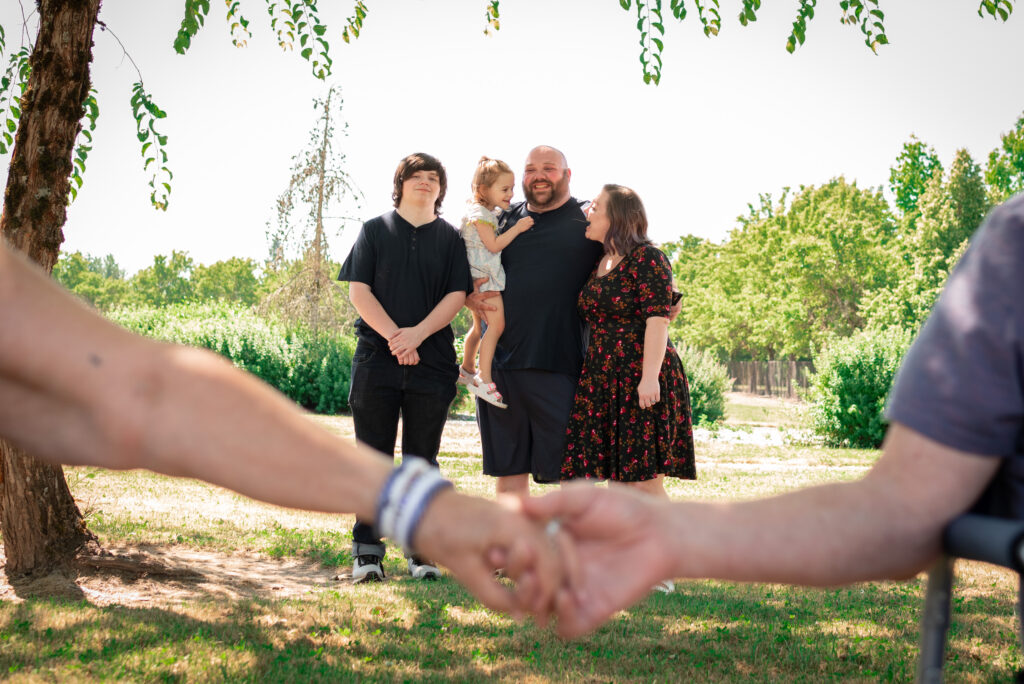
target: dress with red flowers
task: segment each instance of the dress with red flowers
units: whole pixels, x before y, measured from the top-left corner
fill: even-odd
[[[562,479],[586,478],[607,479],[626,482],[649,480],[660,474],[686,479],[696,479],[689,390],[684,370],[675,349],[668,343],[659,377],[660,401],[648,410],[640,407],[636,391],[641,378],[646,324],[648,317],[669,315],[672,293],[672,271],[667,257],[654,246],[638,246],[604,277],[595,272],[582,290],[578,304],[581,315],[590,325],[589,344],[567,429],[567,440],[561,472]]]

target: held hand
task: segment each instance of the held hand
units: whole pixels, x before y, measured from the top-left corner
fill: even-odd
[[[392,354],[398,357],[406,355],[412,351],[416,351],[422,342],[424,337],[416,326],[407,328],[401,328],[391,335],[389,339],[389,348]]]
[[[441,493],[430,506],[413,541],[418,552],[428,558],[441,563],[487,607],[510,613],[518,620],[530,613],[543,627],[550,615],[556,593],[563,582],[561,559],[554,542],[544,531],[543,525],[524,516],[520,510],[519,499],[504,500],[497,503],[465,495],[450,490]],[[500,567],[504,575],[517,582],[515,590],[510,590],[495,578],[494,571]]]
[[[669,314],[669,322],[673,321],[677,318],[681,311],[682,305],[681,296],[676,302],[675,298],[670,307]]]
[[[671,505],[612,482],[608,488],[598,488],[586,483],[572,483],[560,490],[539,498],[529,498],[523,501],[523,511],[539,520],[560,519],[562,532],[570,536],[572,551],[563,556],[570,585],[559,592],[555,603],[558,633],[566,639],[582,635],[601,625],[616,612],[633,604],[649,594],[654,584],[672,575],[671,561],[665,551],[670,542],[660,526],[671,514]]]
[[[420,360],[417,349],[416,351],[415,349],[400,355],[396,355],[399,365],[417,365]]]
[[[637,388],[639,404],[642,409],[650,408],[660,401],[660,386],[656,377],[652,380],[646,376],[642,376]]]
[[[474,291],[466,296],[466,300],[464,305],[483,319],[486,324],[488,311],[497,311],[496,307],[486,302],[487,299],[500,295],[500,293],[494,291],[484,292],[480,292],[479,288],[490,279],[485,277],[474,280]]]
[[[526,216],[517,221],[512,228],[518,235],[530,229],[534,224],[534,220],[531,216]]]

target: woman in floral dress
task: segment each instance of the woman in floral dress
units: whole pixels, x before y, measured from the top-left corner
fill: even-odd
[[[672,304],[673,281],[669,260],[647,237],[647,218],[642,202],[634,190],[616,185],[606,185],[590,207],[586,238],[604,243],[605,253],[580,295],[579,311],[590,326],[590,341],[567,430],[567,441],[561,474],[563,480],[582,478],[605,479],[626,483],[653,495],[668,498],[663,482],[665,475],[686,479],[696,479],[689,386],[680,359],[668,341],[669,310]]]

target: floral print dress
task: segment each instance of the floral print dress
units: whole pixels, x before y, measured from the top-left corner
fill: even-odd
[[[660,401],[648,409],[640,408],[636,390],[642,376],[643,352],[647,317],[668,316],[672,297],[672,271],[666,255],[651,245],[638,246],[604,277],[593,274],[581,293],[578,304],[581,315],[590,326],[590,340],[567,429],[567,439],[561,472],[562,479],[586,478],[607,479],[626,482],[650,480],[660,474],[686,479],[696,479],[689,390],[684,370],[675,349],[669,343],[659,375]]]

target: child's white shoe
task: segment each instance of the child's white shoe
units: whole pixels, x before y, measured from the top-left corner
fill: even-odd
[[[457,380],[457,384],[462,384],[471,387],[478,384],[478,380],[477,376],[464,368],[465,367],[459,366],[459,376]]]
[[[503,403],[503,398],[493,382],[489,383],[484,383],[480,377],[476,376],[475,380],[477,384],[468,385],[469,391],[483,400],[499,408],[507,408],[507,404]]]

